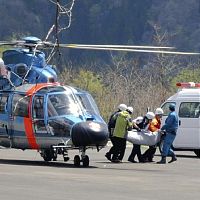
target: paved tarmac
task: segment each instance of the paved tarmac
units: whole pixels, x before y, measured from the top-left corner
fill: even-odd
[[[127,159],[131,149],[130,147],[127,148],[123,163],[116,164],[108,162],[104,156],[105,152],[110,148],[106,147],[99,152],[95,150],[88,150],[87,154],[90,156],[90,167],[86,168],[81,167],[79,168],[74,167],[72,159],[64,164],[61,157],[55,162],[45,163],[37,152],[29,150],[25,151],[9,149],[0,149],[0,200],[70,200],[75,200],[79,199],[84,200],[104,200],[108,199],[115,200],[183,200],[196,200],[200,198],[200,160],[191,152],[175,152],[178,156],[178,161],[170,164],[163,165],[159,165],[155,163],[129,163]],[[68,153],[72,157],[79,152],[75,150]],[[160,160],[160,156],[156,154],[155,159],[156,161]]]

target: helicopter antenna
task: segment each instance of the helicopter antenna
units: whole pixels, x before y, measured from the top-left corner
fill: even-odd
[[[47,62],[48,63],[55,54],[55,47],[58,54],[60,58],[61,54],[60,51],[59,46],[60,48],[59,38],[58,36],[60,32],[69,28],[70,28],[72,20],[72,10],[75,3],[75,0],[71,0],[70,2],[65,5],[61,5],[61,1],[59,0],[48,0],[52,3],[56,5],[56,17],[55,24],[53,24],[51,28],[50,28],[46,37],[45,40],[45,42],[53,31],[54,29],[55,31],[55,40],[56,38],[55,44],[48,57],[46,60]],[[66,15],[68,19],[68,22],[66,26],[62,27],[61,26],[59,22],[61,19],[61,18],[65,17]]]
[[[57,44],[56,47],[57,45],[56,50],[57,52],[59,57],[58,62],[59,63],[60,63],[60,59],[61,55],[59,43],[59,35],[58,37],[59,31],[58,33],[59,29],[59,26],[58,28],[59,22],[59,18],[60,14],[59,16],[60,5],[59,7],[60,3],[60,0],[57,0],[56,11],[56,16],[55,29],[56,43]]]

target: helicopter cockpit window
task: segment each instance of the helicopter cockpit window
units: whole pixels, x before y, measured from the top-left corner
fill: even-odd
[[[12,103],[13,107],[12,108],[12,112],[14,116],[27,117],[28,117],[28,105],[30,101],[30,97],[28,96],[23,95],[19,94],[15,94],[13,97],[13,101]]]
[[[4,114],[6,111],[6,107],[8,99],[8,94],[0,94],[0,113]]]
[[[66,115],[72,115],[79,116],[79,108],[75,102],[73,98],[72,94],[69,94],[65,92],[64,93],[54,94],[49,95],[48,98],[47,109],[48,107],[48,116],[51,117]]]
[[[39,119],[43,119],[44,117],[44,112],[43,108],[44,98],[43,96],[35,96],[34,100],[33,111],[33,118]]]

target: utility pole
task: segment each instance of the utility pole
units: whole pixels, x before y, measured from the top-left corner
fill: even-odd
[[[56,14],[55,29],[55,30],[56,46],[57,44],[56,49],[58,56],[58,65],[60,65],[61,59],[61,54],[60,50],[59,46],[60,48],[59,43],[59,35],[58,37],[59,31],[59,18],[60,12],[59,14],[60,8],[59,9],[60,4],[60,0],[57,0],[56,9]]]

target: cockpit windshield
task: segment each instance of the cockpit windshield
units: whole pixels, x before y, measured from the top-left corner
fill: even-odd
[[[63,93],[56,93],[48,95],[47,105],[48,113],[48,117],[52,117],[66,115],[70,115],[79,116],[80,109],[79,108],[76,102],[75,102],[73,97],[72,94],[65,92],[61,92]]]
[[[96,115],[100,115],[98,108],[94,100],[90,94],[86,93],[78,93],[77,95],[82,104],[84,108],[88,113]]]

